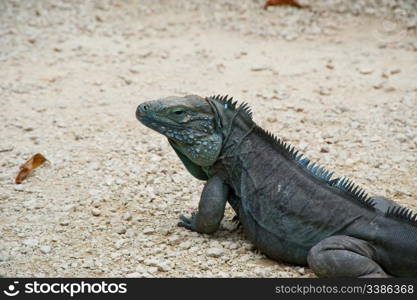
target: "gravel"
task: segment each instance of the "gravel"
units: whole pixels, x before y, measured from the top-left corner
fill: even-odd
[[[154,1],[139,6],[135,1],[46,1],[0,1],[0,104],[2,108],[0,112],[0,209],[1,213],[0,276],[13,277],[282,277],[312,277],[311,269],[269,260],[246,239],[242,229],[232,222],[234,212],[228,206],[219,231],[211,235],[193,233],[177,226],[179,214],[188,215],[196,209],[203,184],[188,174],[165,139],[138,123],[134,114],[137,105],[143,101],[173,95],[197,94],[201,95],[228,94],[251,105],[257,123],[305,152],[307,156],[341,175],[349,176],[371,194],[389,197],[415,210],[417,163],[417,53],[416,34],[417,14],[416,1],[342,1],[299,0],[312,8],[299,10],[289,7],[272,7],[262,10],[263,1],[200,0]],[[19,185],[13,184],[20,165],[36,153],[41,153],[49,160]],[[390,22],[394,29],[389,33],[384,22]]]

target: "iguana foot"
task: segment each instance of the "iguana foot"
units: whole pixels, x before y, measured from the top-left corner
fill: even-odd
[[[176,224],[180,227],[183,227],[192,231],[196,231],[196,213],[192,211],[190,219],[181,214],[179,217],[182,220]]]
[[[374,247],[367,242],[363,240],[348,236],[340,235],[326,238],[311,248],[308,254],[307,260],[310,267],[317,276],[324,277],[389,277],[375,260],[376,256]]]

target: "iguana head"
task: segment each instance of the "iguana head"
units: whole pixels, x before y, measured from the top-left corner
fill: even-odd
[[[232,131],[232,126],[238,128],[247,128],[253,124],[251,117],[250,111],[245,104],[237,107],[236,102],[232,102],[232,98],[222,97],[218,96],[205,98],[195,95],[190,95],[183,97],[177,97],[173,96],[157,100],[145,102],[141,104],[137,107],[136,114],[137,119],[146,126],[162,134],[168,138],[169,142],[191,174],[200,179],[205,180],[209,178],[205,167],[213,166],[217,159],[223,147],[223,143],[230,135]]]
[[[137,119],[146,126],[162,134],[167,137],[171,145],[189,170],[190,164],[195,164],[191,167],[198,168],[212,166],[219,155],[222,143],[222,137],[220,132],[216,130],[215,121],[215,117],[209,104],[204,98],[194,95],[190,95],[183,97],[169,97],[140,104],[137,108],[136,113]],[[198,176],[192,174],[197,177],[206,177],[201,174]]]

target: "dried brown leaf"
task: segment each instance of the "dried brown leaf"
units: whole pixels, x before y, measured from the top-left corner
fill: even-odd
[[[282,6],[286,5],[287,6],[291,6],[299,8],[303,8],[303,6],[299,4],[299,3],[294,0],[269,0],[265,2],[264,9],[266,9],[270,6]]]
[[[15,182],[16,184],[20,184],[34,169],[40,166],[47,160],[42,154],[38,153],[37,153],[22,165],[20,167],[20,171],[16,177]]]

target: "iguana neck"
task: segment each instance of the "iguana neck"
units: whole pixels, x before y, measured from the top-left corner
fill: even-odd
[[[236,156],[240,153],[239,149],[242,144],[246,138],[248,138],[257,125],[253,122],[249,122],[243,121],[239,118],[239,112],[237,111],[229,121],[226,127],[222,129],[223,137],[223,144],[220,153],[219,159],[223,159],[227,157]]]
[[[220,98],[218,97],[210,97],[205,99],[211,107],[214,115],[216,130],[222,134],[222,145],[218,159],[218,160],[231,155],[235,155],[245,138],[249,136],[256,126],[251,117],[251,113],[247,106],[245,105],[236,106],[236,102],[232,102],[232,98],[227,99],[227,97]]]

